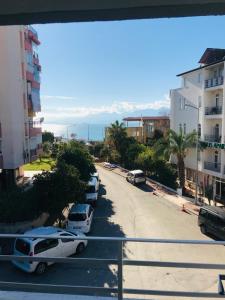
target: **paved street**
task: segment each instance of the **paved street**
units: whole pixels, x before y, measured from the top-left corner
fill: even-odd
[[[102,195],[95,213],[93,226],[91,235],[96,236],[114,236],[156,238],[189,239],[211,239],[201,234],[197,224],[197,217],[180,211],[178,207],[164,199],[154,195],[149,187],[136,187],[126,182],[124,178],[106,169],[99,168],[100,177],[102,182],[101,193]],[[217,291],[217,276],[220,271],[207,271],[201,270],[157,268],[143,267],[126,267],[124,274],[125,281],[123,286],[133,288],[170,289],[196,291]],[[2,263],[0,270],[0,281],[14,281],[39,283],[89,285],[104,286],[114,286],[117,284],[116,275],[116,268],[112,266],[104,268],[100,266],[79,266],[68,264],[60,264],[51,266],[45,275],[39,277],[34,275],[26,274],[16,269],[9,263]],[[211,246],[165,245],[133,243],[127,243],[124,248],[124,255],[132,259],[148,259],[153,260],[203,262],[214,263],[223,263],[225,260],[225,251],[223,246]],[[116,257],[117,247],[117,243],[95,242],[90,242],[82,257]]]

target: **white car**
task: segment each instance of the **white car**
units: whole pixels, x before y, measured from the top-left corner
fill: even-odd
[[[33,229],[24,233],[24,235],[39,235],[46,236],[46,238],[27,238],[23,237],[15,239],[14,250],[14,255],[24,256],[41,257],[67,257],[73,255],[73,254],[82,252],[87,245],[87,241],[81,239],[86,236],[80,232],[70,232],[60,229],[56,227],[38,227],[40,228]],[[32,261],[34,262],[24,261],[11,261],[15,266],[24,271],[30,273],[35,272],[38,274],[43,274],[46,270],[47,266],[53,264],[53,262],[40,262]],[[80,240],[76,240],[72,239],[75,235],[81,238]],[[51,236],[58,236],[60,239],[51,239]],[[62,237],[72,237],[69,239],[65,239]]]
[[[144,183],[146,182],[146,178],[143,171],[141,170],[132,170],[134,171],[130,171],[127,173],[126,180],[131,183],[135,185],[137,184]]]
[[[87,233],[91,230],[92,220],[93,222],[93,216],[94,210],[91,205],[87,204],[78,204],[72,206],[68,215],[68,218],[66,228],[67,230],[72,232],[78,230],[82,232]]]
[[[97,180],[97,189],[99,192],[100,181],[101,183],[100,177],[99,179],[99,174],[100,173],[96,172],[92,174],[91,173],[91,178],[96,178]]]
[[[95,177],[91,177],[91,179],[89,180],[86,192],[86,203],[90,204],[95,205],[97,204],[98,194],[98,188],[99,184],[96,178]]]

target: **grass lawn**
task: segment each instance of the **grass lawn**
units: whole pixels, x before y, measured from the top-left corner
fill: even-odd
[[[46,171],[50,171],[53,166],[54,168],[56,161],[51,158],[44,158],[42,159],[37,159],[37,160],[23,166],[24,171],[39,171],[43,170]]]

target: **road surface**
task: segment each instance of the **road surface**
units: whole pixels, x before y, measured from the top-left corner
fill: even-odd
[[[153,195],[152,191],[148,186],[138,187],[133,186],[122,177],[108,170],[98,167],[101,180],[101,196],[95,212],[91,236],[112,236],[154,238],[189,239],[195,239],[206,240],[210,238],[201,234],[197,224],[197,217],[180,211],[177,206],[158,196]],[[143,267],[130,267],[124,267],[124,287],[150,289],[198,291],[217,291],[217,275],[223,271],[212,270],[208,271],[202,270]],[[7,262],[1,264],[0,273],[0,281],[10,281],[57,284],[108,286],[117,286],[116,266],[103,267],[99,266],[79,266],[68,264],[59,264],[51,266],[46,273],[40,277],[22,272]],[[128,258],[133,259],[169,261],[177,261],[215,263],[225,263],[225,248],[221,246],[203,246],[146,244],[140,243],[125,243],[124,248],[124,255]],[[117,244],[112,242],[90,242],[82,257],[103,257],[107,258],[116,257],[117,253]]]

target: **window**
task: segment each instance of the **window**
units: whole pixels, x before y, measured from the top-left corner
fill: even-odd
[[[187,81],[185,77],[183,79],[183,87],[186,87],[187,83]]]
[[[198,124],[198,137],[201,137],[201,124]]]
[[[56,239],[45,239],[47,240],[43,240],[36,244],[34,249],[34,253],[37,254],[38,254],[45,251],[53,248],[57,246],[58,244],[58,240]]]
[[[220,106],[219,105],[219,94],[216,94],[215,99],[216,103],[216,107]]]
[[[182,124],[179,124],[179,131],[182,131]]]
[[[186,123],[184,123],[183,126],[183,131],[185,135],[186,133]]]
[[[88,217],[92,216],[91,215],[91,214],[93,211],[92,207],[89,208]]]
[[[181,110],[185,109],[185,105],[186,99],[184,97],[180,97],[180,110]]]
[[[23,254],[28,255],[30,251],[30,244],[27,242],[21,239],[18,239],[16,240],[15,249],[18,251]]]
[[[73,239],[63,239],[62,237],[61,241],[64,243],[72,242],[75,240]],[[63,233],[59,235],[62,236],[66,236],[71,237],[72,235],[68,233]]]
[[[96,186],[88,186],[86,192],[87,193],[95,193],[96,192],[95,187]]]
[[[68,220],[71,221],[85,221],[86,219],[86,214],[84,213],[71,213],[70,215],[69,213]]]
[[[199,73],[198,76],[198,83],[201,83],[201,73]]]

